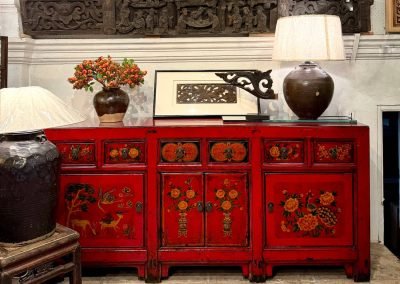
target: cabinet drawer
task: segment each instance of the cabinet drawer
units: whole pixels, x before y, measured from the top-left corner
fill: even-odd
[[[62,165],[66,165],[70,166],[75,165],[94,165],[96,161],[95,154],[96,153],[95,148],[95,144],[92,142],[74,142],[70,143],[58,143],[56,144],[61,156],[61,161]]]
[[[264,140],[265,162],[268,163],[304,163],[304,141],[293,141],[271,140]]]
[[[161,156],[161,163],[193,163],[200,162],[200,141],[165,141],[160,143],[161,151],[160,150]]]
[[[209,141],[209,161],[213,163],[244,163],[248,162],[248,141],[238,141],[232,140],[234,141]]]
[[[284,246],[349,246],[353,244],[353,205],[352,174],[265,174],[266,192],[266,227],[267,247]]]
[[[104,162],[106,164],[114,164],[141,163],[145,163],[145,143],[141,141],[110,141],[104,143],[104,155],[105,153]]]
[[[314,141],[314,163],[352,163],[354,160],[354,145],[352,141]]]

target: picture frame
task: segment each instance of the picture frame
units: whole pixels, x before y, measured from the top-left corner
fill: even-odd
[[[391,33],[400,33],[400,0],[386,0],[386,32]]]
[[[157,118],[170,117],[210,117],[244,115],[251,113],[257,113],[257,98],[248,92],[240,88],[227,83],[215,74],[219,72],[238,71],[236,70],[207,70],[203,71],[197,70],[156,70],[155,75],[153,117]]]

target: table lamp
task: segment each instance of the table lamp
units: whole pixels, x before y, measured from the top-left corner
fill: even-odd
[[[344,60],[345,56],[340,19],[338,16],[328,15],[300,15],[280,18],[277,23],[272,59],[282,61],[305,61],[288,74],[284,80],[283,87],[284,96],[287,103],[290,108],[300,119],[307,120],[315,120],[324,112],[329,105],[333,96],[334,86],[334,82],[330,75],[326,72],[317,64],[312,61],[319,60]]]
[[[50,236],[54,231],[56,226],[55,217],[56,200],[58,190],[57,185],[60,161],[59,154],[55,145],[48,141],[42,129],[60,126],[79,122],[85,120],[82,116],[49,91],[40,87],[22,87],[20,88],[5,88],[0,90],[0,221],[0,245],[10,245],[30,243]]]

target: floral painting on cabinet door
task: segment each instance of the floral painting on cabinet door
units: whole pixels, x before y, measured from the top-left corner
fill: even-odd
[[[206,187],[205,199],[206,223],[206,246],[219,246],[244,247],[248,245],[249,227],[248,200],[249,196],[248,179],[247,172],[225,173],[205,173]]]
[[[310,190],[305,193],[291,193],[286,190],[282,190],[283,198],[280,204],[283,210],[283,218],[280,223],[281,231],[288,233],[297,233],[303,236],[318,237],[322,235],[328,236],[336,234],[336,226],[340,217],[341,210],[337,205],[336,196],[337,198],[337,192],[320,190],[318,194]]]
[[[171,183],[169,185],[170,190],[167,195],[173,200],[173,205],[175,210],[179,212],[178,229],[178,237],[187,237],[187,213],[198,205],[195,198],[198,194],[196,192],[192,187],[191,183],[191,179],[187,179],[185,182],[186,187],[180,187],[175,185]]]
[[[237,187],[237,182],[229,180],[230,179],[225,179],[222,187],[215,190],[215,194],[216,204],[217,210],[222,211],[224,217],[222,222],[222,226],[224,234],[224,236],[232,236],[232,224],[231,213],[234,208],[239,206],[238,201],[240,194],[236,187]]]

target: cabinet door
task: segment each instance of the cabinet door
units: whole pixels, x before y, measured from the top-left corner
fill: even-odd
[[[80,242],[83,247],[143,247],[143,174],[87,174],[83,175],[75,174],[68,175],[61,175],[61,192],[59,196],[58,217],[58,222],[72,228],[80,233]]]
[[[267,247],[280,246],[328,246],[332,245],[337,246],[349,246],[353,244],[353,205],[352,174],[266,174],[266,237]]]
[[[247,174],[243,173],[229,174],[221,173],[215,174],[206,174],[206,246],[248,246],[248,199]]]
[[[204,246],[204,231],[203,202],[204,195],[203,192],[203,178],[202,174],[194,174],[182,173],[166,174],[161,174],[162,178],[161,188],[162,196],[162,246]]]

